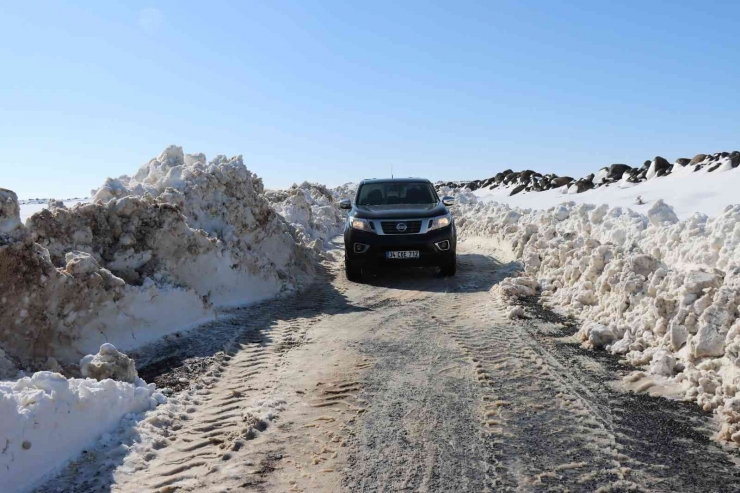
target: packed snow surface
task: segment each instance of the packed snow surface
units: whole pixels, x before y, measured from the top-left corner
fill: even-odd
[[[133,426],[138,414],[153,409],[159,404],[166,402],[166,398],[155,390],[155,386],[135,377],[129,383],[108,379],[68,379],[57,373],[43,371],[13,382],[0,382],[0,439],[4,445],[0,457],[0,484],[4,493],[24,492],[84,450],[96,446],[100,436],[104,442],[108,433],[120,426]],[[103,355],[110,356],[115,349],[111,346],[100,350]],[[99,354],[89,358],[100,358]]]

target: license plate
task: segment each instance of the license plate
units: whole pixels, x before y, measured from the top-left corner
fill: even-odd
[[[419,258],[419,251],[390,251],[385,254],[388,259],[415,259]]]

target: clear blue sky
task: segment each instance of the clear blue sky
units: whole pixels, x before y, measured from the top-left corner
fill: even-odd
[[[740,30],[740,2],[638,1],[360,1],[66,1],[4,2],[0,16],[0,187],[15,189],[22,198],[84,195],[108,176],[129,174],[169,144],[179,144],[188,152],[243,154],[248,167],[264,178],[267,187],[282,187],[308,179],[334,185],[368,176],[388,175],[392,163],[397,174],[446,179],[486,177],[507,167],[581,176],[616,161],[634,165],[659,154],[669,159],[740,148]]]

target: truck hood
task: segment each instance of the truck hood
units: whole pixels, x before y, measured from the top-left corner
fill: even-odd
[[[355,217],[367,219],[402,219],[425,218],[440,216],[448,213],[446,208],[441,202],[436,204],[416,205],[390,205],[368,206],[355,206],[352,212]]]

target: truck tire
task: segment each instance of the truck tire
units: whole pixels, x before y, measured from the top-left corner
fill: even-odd
[[[345,260],[345,271],[346,277],[349,281],[356,282],[361,282],[362,278],[362,267],[348,260]]]
[[[452,258],[446,261],[440,265],[440,273],[442,276],[449,277],[455,276],[457,268],[457,260],[455,254]]]

